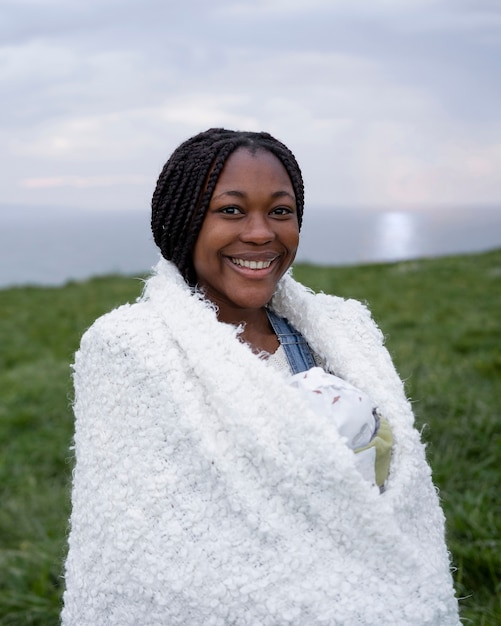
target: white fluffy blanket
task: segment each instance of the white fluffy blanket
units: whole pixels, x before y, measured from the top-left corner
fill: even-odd
[[[218,322],[213,308],[189,290],[172,264],[162,260],[139,302],[121,307],[98,320],[85,334],[75,361],[75,455],[71,526],[62,622],[64,626],[217,626],[286,626],[344,625],[455,626],[459,623],[444,537],[444,521],[409,403],[376,326],[364,306],[355,301],[311,293],[288,275],[281,279],[272,307],[299,329],[333,372],[369,394],[393,428],[395,446],[389,480],[384,494],[363,479],[356,467],[354,454],[345,444],[331,421],[310,411],[300,394],[238,340],[236,328]]]

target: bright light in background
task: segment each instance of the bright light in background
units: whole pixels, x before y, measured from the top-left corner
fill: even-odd
[[[390,212],[382,214],[377,222],[377,226],[373,234],[374,240],[374,246],[376,257],[380,259],[389,261],[410,258],[418,256],[421,249],[418,240],[418,234],[415,215],[403,212]]]

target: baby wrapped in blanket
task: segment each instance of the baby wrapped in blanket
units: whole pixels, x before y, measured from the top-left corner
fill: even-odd
[[[388,476],[393,440],[389,424],[379,415],[376,407],[367,394],[337,376],[328,373],[319,367],[315,367],[290,377],[290,385],[303,393],[305,399],[312,410],[331,419],[348,446],[356,455],[356,464],[363,477],[383,491],[385,482]]]

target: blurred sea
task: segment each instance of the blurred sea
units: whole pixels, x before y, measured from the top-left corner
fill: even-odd
[[[147,272],[156,262],[158,255],[150,234],[148,212],[105,212],[48,210],[0,206],[0,287],[31,284],[46,285],[60,285],[70,280],[78,280],[109,273],[136,274]],[[465,208],[416,211],[381,211],[372,209],[309,209],[305,214],[300,247],[296,260],[325,265],[345,265],[392,261],[481,251],[501,247],[501,207],[495,208]]]

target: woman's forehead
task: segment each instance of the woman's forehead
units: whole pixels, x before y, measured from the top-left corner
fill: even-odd
[[[217,181],[214,193],[218,192],[221,188],[234,185],[245,186],[262,183],[273,184],[280,188],[288,190],[292,190],[292,183],[289,174],[279,158],[269,151],[264,149],[251,150],[245,147],[241,147],[234,151],[228,158]]]

